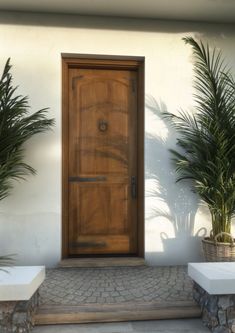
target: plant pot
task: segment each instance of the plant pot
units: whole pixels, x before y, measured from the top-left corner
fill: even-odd
[[[224,232],[221,233],[215,236],[215,240],[213,241],[208,237],[204,238],[202,241],[202,245],[205,259],[209,262],[235,262],[235,239],[233,239],[232,235]],[[231,241],[229,242],[218,242],[217,239],[222,235],[226,235],[230,237]]]

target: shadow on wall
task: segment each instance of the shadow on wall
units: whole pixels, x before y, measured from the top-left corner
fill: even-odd
[[[0,11],[0,24],[9,24],[29,26],[57,27],[76,28],[82,28],[106,30],[121,31],[137,31],[152,32],[176,34],[181,33],[187,33],[192,31],[196,31],[204,35],[204,32],[212,38],[220,38],[225,39],[234,36],[234,23],[200,22],[157,19],[120,17],[87,15],[71,14],[23,12],[17,11]]]
[[[176,176],[173,165],[170,160],[171,156],[168,149],[174,147],[176,140],[176,134],[174,130],[164,118],[163,120],[162,113],[166,111],[166,105],[163,103],[158,104],[153,97],[147,95],[146,102],[146,107],[150,117],[163,121],[166,128],[167,136],[164,138],[157,133],[151,133],[147,132],[145,146],[146,144],[146,159],[145,163],[146,167],[146,206],[150,208],[147,211],[147,226],[150,222],[154,229],[160,231],[160,240],[162,243],[162,252],[146,252],[146,259],[157,264],[185,264],[191,261],[197,261],[201,260],[201,238],[206,235],[206,228],[201,228],[195,231],[195,216],[198,208],[199,200],[197,196],[193,194],[188,183],[176,183]],[[156,228],[155,223],[159,224]],[[169,222],[171,227],[169,229]]]

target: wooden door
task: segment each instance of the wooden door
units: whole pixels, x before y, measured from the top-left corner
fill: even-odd
[[[68,184],[68,248],[69,255],[100,254],[135,254],[137,250],[137,156],[137,87],[136,83],[137,77],[136,71],[128,70],[76,68],[69,68],[68,81],[69,96],[68,101],[69,114],[68,135]]]

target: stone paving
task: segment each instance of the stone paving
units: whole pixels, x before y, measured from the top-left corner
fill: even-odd
[[[41,301],[40,303],[44,305],[75,305],[96,303],[101,304],[108,303],[106,304],[126,302],[149,302],[156,301],[163,302],[182,301],[192,301],[192,283],[187,274],[187,268],[183,266],[155,267],[144,266],[138,267],[126,267],[104,268],[64,268],[48,269],[46,279],[40,289]]]

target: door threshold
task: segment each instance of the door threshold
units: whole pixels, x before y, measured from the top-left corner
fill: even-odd
[[[105,267],[136,267],[146,265],[144,258],[136,257],[110,257],[106,258],[71,258],[63,259],[59,262],[58,267],[65,268],[70,268],[74,267],[74,268]]]

